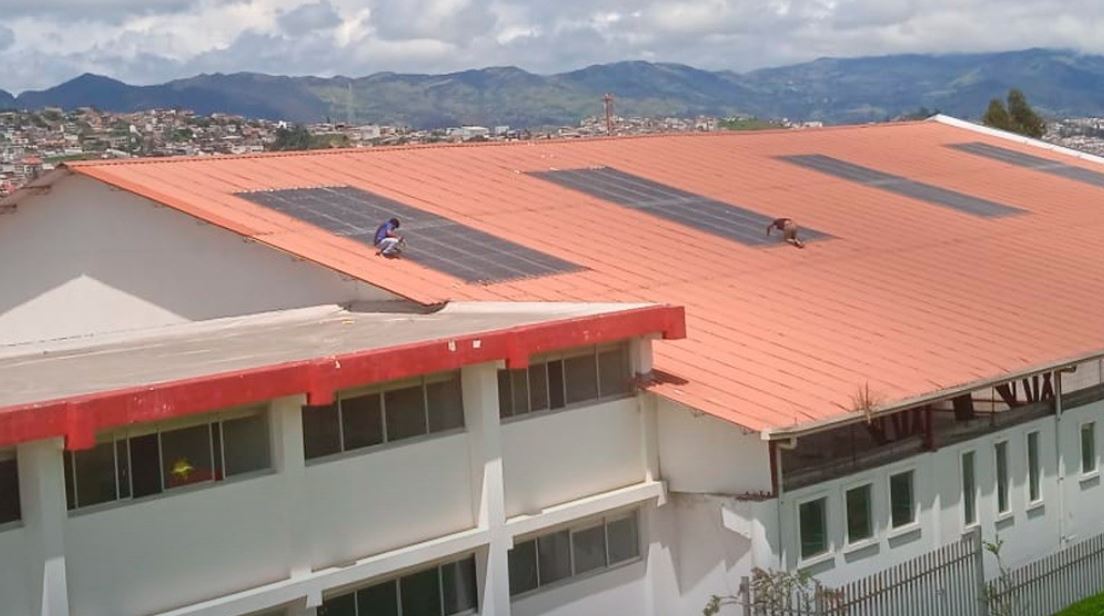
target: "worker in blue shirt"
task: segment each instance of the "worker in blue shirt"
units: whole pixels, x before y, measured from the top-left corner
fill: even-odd
[[[377,255],[381,255],[387,257],[397,257],[401,252],[403,238],[397,232],[400,226],[400,221],[396,218],[391,218],[385,223],[379,226],[375,233],[374,244],[377,248]]]

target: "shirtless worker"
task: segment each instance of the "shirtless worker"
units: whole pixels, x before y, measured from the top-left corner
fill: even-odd
[[[792,219],[788,218],[778,218],[769,225],[766,230],[767,235],[770,236],[773,230],[777,229],[782,231],[785,241],[793,245],[798,248],[804,248],[805,244],[797,237],[798,227]]]

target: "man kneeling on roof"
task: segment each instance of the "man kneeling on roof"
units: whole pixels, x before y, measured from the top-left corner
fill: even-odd
[[[387,257],[397,257],[401,252],[401,248],[404,240],[397,232],[400,226],[400,221],[396,218],[392,218],[377,228],[374,239],[374,244],[377,248],[377,255],[381,255]]]
[[[769,225],[766,230],[767,235],[770,236],[772,231],[776,229],[782,231],[785,241],[799,248],[804,248],[804,243],[797,236],[798,228],[795,222],[789,218],[778,218]]]

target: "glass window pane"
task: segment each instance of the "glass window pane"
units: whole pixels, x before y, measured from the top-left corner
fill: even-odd
[[[114,458],[114,444],[109,442],[100,444],[91,449],[74,452],[76,471],[76,486],[79,508],[113,501],[117,499],[116,484],[116,472]]]
[[[319,616],[357,616],[355,594],[351,593],[327,599],[325,599],[317,611]]]
[[[402,616],[441,616],[441,600],[439,582],[439,569],[435,567],[428,570],[405,576],[400,579]]]
[[[552,409],[557,409],[565,406],[564,378],[563,363],[560,359],[548,363],[549,402]]]
[[[910,471],[891,476],[890,481],[891,518],[892,527],[896,528],[910,524],[915,521],[915,512],[913,488],[913,472]]]
[[[823,498],[801,504],[798,513],[799,517],[800,551],[801,558],[806,559],[827,552],[828,548],[826,522],[826,499]]]
[[[597,569],[604,568],[606,564],[605,530],[603,524],[594,527],[577,531],[572,534],[574,569],[574,574],[580,574]]]
[[[866,485],[846,491],[846,507],[848,542],[853,543],[872,537],[873,533],[872,514],[871,510],[872,500],[872,485]]]
[[[513,416],[512,405],[511,389],[510,385],[511,381],[510,372],[506,370],[498,370],[497,376],[498,382],[499,411],[502,418]]]
[[[512,397],[511,406],[514,415],[524,414],[529,412],[529,392],[527,379],[528,377],[528,371],[523,369],[510,371]]]
[[[1027,446],[1028,452],[1028,475],[1029,501],[1034,502],[1039,500],[1041,496],[1040,491],[1040,474],[1038,445],[1039,437],[1039,432],[1033,432],[1028,435]]]
[[[596,360],[594,355],[590,354],[564,359],[564,369],[566,384],[566,403],[571,404],[595,399],[598,397]]]
[[[464,427],[463,396],[459,374],[452,374],[448,379],[435,381],[427,383],[426,388],[430,434]]]
[[[441,578],[444,612],[445,616],[476,609],[478,604],[476,581],[476,572],[474,556],[466,559],[441,566]]]
[[[421,385],[384,392],[384,399],[386,416],[387,442],[426,435],[425,399]]]
[[[129,456],[127,450],[127,443],[124,439],[115,441],[116,454],[117,476],[117,484],[119,492],[119,499],[130,498],[130,485]]]
[[[256,415],[229,420],[222,423],[223,446],[225,457],[225,470],[227,477],[270,468],[270,446],[267,414],[261,413]]]
[[[305,406],[301,409],[305,458],[309,460],[320,457],[335,454],[341,452],[339,417],[337,404],[322,406]]]
[[[998,513],[1004,513],[1010,510],[1009,496],[1007,450],[1007,443],[1003,442],[995,445],[997,485]]]
[[[976,522],[976,492],[974,458],[974,451],[963,453],[962,460],[962,482],[964,517],[964,522],[967,526]]]
[[[639,557],[639,541],[637,535],[637,518],[635,514],[628,517],[610,521],[607,525],[608,550],[610,565]]]
[[[74,482],[72,460],[72,452],[67,450],[63,452],[63,458],[65,478],[65,484],[67,503],[67,508],[71,510],[76,508],[77,506],[74,488]]]
[[[211,430],[213,467],[215,481],[225,479],[225,466],[222,457],[222,437],[223,427],[221,422],[212,424]]]
[[[395,579],[357,591],[357,598],[358,616],[398,616],[398,597],[397,584]]]
[[[532,364],[528,370],[529,375],[530,407],[532,411],[544,410],[549,408],[548,391],[548,380],[546,363]]]
[[[205,424],[197,426],[164,432],[161,433],[161,441],[164,476],[164,485],[169,489],[213,480],[210,426]]]
[[[602,352],[598,356],[600,391],[601,396],[607,396],[625,394],[630,391],[630,373],[627,350],[624,346]]]
[[[380,394],[369,394],[340,400],[341,417],[343,437],[343,450],[348,451],[378,445],[384,442],[382,409]]]
[[[162,479],[158,433],[153,433],[146,435],[132,438],[128,440],[130,455],[130,463],[132,491],[135,498],[162,493]]]
[[[536,560],[536,540],[517,543],[508,552],[509,583],[511,596],[526,592],[537,588],[538,582]]]
[[[1082,426],[1081,431],[1081,441],[1082,473],[1088,473],[1095,471],[1097,466],[1096,462],[1095,445],[1095,422],[1090,422]]]
[[[0,459],[0,524],[17,521],[21,518],[21,504],[19,490],[17,463],[14,457],[6,459]]]
[[[570,536],[568,530],[565,530],[539,537],[537,541],[538,551],[539,581],[542,586],[571,576]]]

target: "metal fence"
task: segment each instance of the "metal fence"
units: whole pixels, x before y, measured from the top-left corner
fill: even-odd
[[[990,616],[1050,616],[1081,600],[1099,593],[1104,587],[1104,535],[1098,535],[1044,558],[1010,571],[988,583]]]
[[[872,575],[835,588],[826,587],[813,580],[759,571],[752,577],[743,577],[739,594],[733,602],[747,616],[1049,616],[1080,600],[1104,590],[1104,535],[1097,536],[1014,570],[1006,570],[994,580],[984,581],[983,561],[985,549],[979,529],[974,529],[959,541]]]

